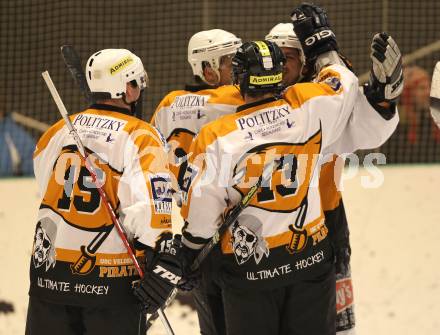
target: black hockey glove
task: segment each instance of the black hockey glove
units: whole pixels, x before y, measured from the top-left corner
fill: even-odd
[[[201,273],[200,268],[193,270],[192,271],[191,267],[200,250],[195,250],[188,247],[183,244],[182,243],[181,254],[182,273],[183,272],[182,278],[178,285],[178,288],[184,291],[190,291],[195,288],[199,287],[201,277]]]
[[[133,294],[139,299],[143,305],[146,313],[152,314],[162,307],[182,277],[182,271],[181,262],[179,257],[180,249],[180,239],[174,239],[173,242],[169,248],[163,252],[156,254],[152,261],[147,264],[147,269],[143,279],[133,283]]]
[[[402,56],[398,46],[392,37],[383,32],[375,35],[371,45],[371,52],[370,57],[372,61],[372,68],[370,72],[370,77],[369,82],[364,91],[370,102],[371,103],[389,102],[391,103],[396,102],[403,90],[403,83]]]
[[[294,26],[294,30],[300,42],[305,55],[307,64],[312,65],[317,57],[322,54],[329,51],[337,51],[338,47],[335,35],[331,28],[325,11],[319,7],[308,3],[303,3],[296,8],[295,8],[291,14],[291,18]]]
[[[364,85],[364,93],[371,105],[386,119],[390,119],[394,116],[396,103],[402,92],[404,83],[402,65],[402,55],[396,43],[392,37],[383,32],[376,34],[373,38],[370,57],[372,61],[372,68],[370,72],[370,78],[368,83]],[[390,103],[390,107],[386,108],[378,104],[384,102]]]

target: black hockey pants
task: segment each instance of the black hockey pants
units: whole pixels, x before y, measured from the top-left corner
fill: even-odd
[[[226,330],[228,335],[241,335],[245,334],[260,335],[335,335],[335,320],[336,316],[335,295],[335,275],[333,271],[313,280],[301,281],[284,287],[263,291],[240,290],[228,288],[222,289],[226,323]]]
[[[136,335],[145,334],[145,316],[141,313],[140,305],[125,305],[118,307],[84,307],[55,304],[44,301],[34,297],[30,297],[29,302],[25,335],[103,335]]]

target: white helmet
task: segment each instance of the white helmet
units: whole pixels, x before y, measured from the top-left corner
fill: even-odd
[[[211,29],[213,30],[202,31],[193,35],[189,41],[188,48],[188,61],[192,68],[194,75],[199,77],[206,82],[203,72],[202,62],[208,62],[213,70],[220,76],[219,72],[220,58],[225,55],[234,54],[243,42],[233,34],[224,30],[218,29]]]
[[[124,49],[104,49],[93,54],[88,60],[86,66],[86,74],[87,82],[92,93],[108,94],[115,99],[122,98],[126,91],[126,83],[133,81],[139,86],[141,90],[148,86],[148,76],[139,57],[128,50]]]
[[[299,51],[301,63],[304,65],[305,63],[305,56],[301,46],[300,42],[293,29],[293,23],[279,23],[272,28],[268,35],[266,35],[265,39],[272,42],[276,43],[280,47],[284,47],[297,49]]]

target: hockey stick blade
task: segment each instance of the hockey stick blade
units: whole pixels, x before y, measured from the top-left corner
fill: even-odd
[[[62,45],[61,48],[61,52],[65,63],[69,71],[77,84],[80,88],[81,91],[86,98],[88,103],[92,103],[92,96],[83,69],[82,71],[81,60],[73,46],[69,45]]]
[[[430,96],[430,108],[432,117],[435,122],[440,129],[440,60],[436,65],[433,72],[431,87]]]

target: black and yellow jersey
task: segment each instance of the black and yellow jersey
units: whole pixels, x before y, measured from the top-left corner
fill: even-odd
[[[137,277],[137,272],[92,180],[63,119],[49,129],[39,140],[34,155],[34,170],[41,197],[41,204],[39,209],[31,263],[31,285],[30,294],[52,301],[76,305],[136,302],[130,291],[131,281]],[[167,165],[167,156],[165,144],[159,132],[149,124],[129,115],[127,110],[107,105],[94,105],[82,112],[69,117],[82,141],[97,174],[98,179],[111,205],[131,239],[153,248],[164,233],[171,231],[171,180]]]
[[[198,90],[181,90],[173,91],[165,96],[156,109],[155,113],[152,118],[151,123],[160,130],[166,139],[170,147],[169,162],[169,167],[175,182],[174,187],[177,189],[185,188],[183,177],[187,164],[188,154],[190,146],[194,137],[200,130],[202,126],[226,114],[234,113],[238,105],[240,105],[244,102],[237,87],[232,85],[225,85],[217,88],[205,88]]]
[[[228,284],[243,287],[269,288],[319,274],[333,266],[333,256],[329,241],[319,189],[319,162],[321,156],[333,153],[351,152],[359,148],[374,147],[380,144],[392,134],[398,121],[398,116],[389,121],[383,120],[376,111],[364,115],[365,110],[356,110],[357,106],[369,106],[365,96],[359,91],[357,78],[345,68],[338,65],[333,65],[322,70],[315,83],[302,83],[289,87],[280,98],[270,98],[238,107],[236,113],[224,116],[204,126],[194,140],[190,150],[190,158],[184,177],[190,187],[184,200],[181,212],[186,224],[183,233],[183,241],[190,248],[201,248],[214,234],[221,223],[225,209],[237,203],[257,181],[264,168],[271,164],[273,171],[271,177],[264,182],[251,202],[221,240],[221,248],[224,255],[223,265],[225,280]],[[377,122],[381,126],[370,133],[362,129],[356,133],[358,127],[368,128],[368,124]]]

